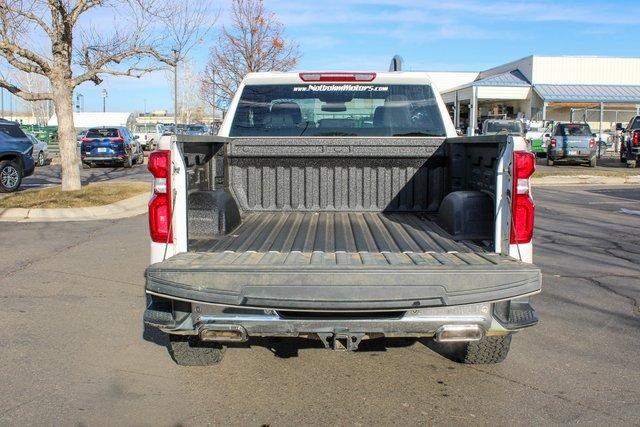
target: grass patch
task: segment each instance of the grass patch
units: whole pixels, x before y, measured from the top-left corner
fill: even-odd
[[[587,176],[610,177],[624,177],[640,175],[640,169],[632,168],[627,169],[619,168],[613,168],[609,169],[603,168],[588,168],[590,167],[579,168],[573,167],[563,168],[563,166],[559,166],[548,170],[536,170],[532,178],[541,178],[549,176]]]
[[[107,183],[94,183],[83,186],[81,190],[64,192],[58,187],[54,187],[36,190],[13,193],[0,199],[0,208],[69,208],[86,207],[106,205],[132,197],[150,191],[150,184],[141,182],[111,182]]]

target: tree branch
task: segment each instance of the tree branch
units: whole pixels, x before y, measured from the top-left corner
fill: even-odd
[[[51,37],[53,37],[54,33],[51,27],[41,18],[34,13],[29,10],[17,9],[8,4],[9,3],[3,0],[1,7],[5,9],[5,11],[15,14],[31,21],[37,24],[45,33]]]
[[[68,19],[71,25],[74,25],[82,13],[83,13],[90,9],[103,3],[103,0],[79,0],[69,14],[67,19]]]
[[[17,62],[23,66],[38,67],[33,69],[27,70],[21,68],[22,71],[39,73],[43,75],[51,71],[49,63],[46,59],[32,51],[5,40],[0,40],[0,51],[4,52],[8,61],[17,68],[19,67],[11,63],[10,57],[13,57]],[[19,56],[33,63],[34,64],[29,64],[19,61],[15,56],[15,55]]]
[[[3,79],[0,79],[0,87],[5,89],[11,93],[25,100],[30,101],[36,101],[51,100],[53,97],[52,93],[48,92],[36,92],[34,93],[26,91],[10,83]]]

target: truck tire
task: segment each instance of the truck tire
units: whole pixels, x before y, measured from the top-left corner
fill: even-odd
[[[222,360],[225,348],[219,344],[215,343],[202,342],[197,336],[192,336],[176,335],[170,334],[169,353],[176,364],[183,366],[207,366],[217,364]]]
[[[596,167],[597,163],[597,159],[595,155],[594,157],[591,158],[589,162],[589,166],[592,167]]]
[[[124,168],[131,168],[133,164],[133,163],[131,155],[127,155],[124,160],[123,164]]]
[[[454,343],[443,343],[432,341],[428,346],[440,354],[456,362],[468,364],[492,364],[502,362],[506,357],[510,347],[511,339],[511,335],[504,336],[484,337],[477,341]]]
[[[548,166],[552,166],[554,165],[554,161],[547,156],[547,164]]]
[[[627,160],[626,164],[627,168],[635,168],[636,166],[636,160]]]

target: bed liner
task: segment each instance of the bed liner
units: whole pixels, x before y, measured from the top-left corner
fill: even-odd
[[[320,213],[280,212],[247,214],[238,230],[220,238],[190,242],[190,252],[178,254],[163,262],[151,265],[146,272],[148,291],[164,296],[207,303],[282,309],[339,310],[388,310],[475,303],[510,298],[539,292],[541,279],[539,268],[504,255],[489,252],[473,242],[456,242],[425,215],[397,213],[324,212]]]

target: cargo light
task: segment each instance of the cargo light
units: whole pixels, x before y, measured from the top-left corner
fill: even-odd
[[[530,178],[535,171],[535,154],[525,151],[515,151],[513,159],[513,171],[512,178],[513,182],[512,195],[512,210],[510,240],[510,244],[516,244],[527,243],[531,241],[533,236],[535,206],[530,194]]]
[[[173,239],[171,229],[172,209],[171,211],[171,154],[170,150],[157,150],[150,153],[148,161],[148,169],[153,176],[153,194],[149,204],[149,223],[150,235],[153,242],[162,243],[172,243]]]
[[[331,73],[299,73],[299,76],[302,81],[309,82],[370,82],[374,80],[377,74],[373,72],[362,73],[338,72],[333,72]]]

